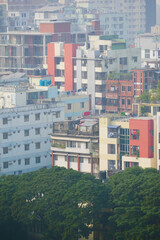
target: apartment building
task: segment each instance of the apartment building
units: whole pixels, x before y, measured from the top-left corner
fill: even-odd
[[[132,73],[128,73],[130,74],[111,74],[108,76],[106,86],[107,84],[106,99],[106,112],[114,113],[123,112],[132,112],[132,104],[134,101],[134,82],[132,78]]]
[[[28,24],[30,24],[27,26],[33,26],[34,24],[34,11],[38,8],[45,6],[47,4],[47,0],[23,0],[19,1],[15,0],[8,0],[8,8],[10,12],[22,12],[27,10],[29,13],[29,20]]]
[[[151,0],[153,1],[147,0],[140,0],[142,1],[136,0],[107,0],[99,1],[91,0],[85,1],[77,0],[77,5],[88,9],[104,9],[107,5],[107,9],[110,11],[108,12],[125,14],[127,17],[128,26],[127,27],[127,42],[133,45],[136,35],[139,33],[150,32],[151,26],[154,26],[156,23],[156,0]]]
[[[8,9],[8,0],[0,0],[0,32],[7,32],[7,25],[8,27],[7,23]]]
[[[64,167],[68,169],[72,168],[73,169],[82,172],[86,173],[90,173],[91,175],[98,176],[99,170],[99,128],[97,119],[80,119],[76,121],[65,121],[62,123],[53,123],[53,132],[51,136],[51,142],[52,162],[52,166],[57,166]]]
[[[0,109],[0,126],[1,124],[0,133],[0,175],[9,174],[20,174],[22,173],[36,170],[42,167],[51,167],[50,144],[50,139],[49,135],[52,131],[52,126],[54,121],[60,121],[64,120],[64,106],[62,103],[58,103],[54,103],[38,104],[34,105],[18,106],[13,108],[5,109]]]
[[[31,31],[31,27],[29,25],[30,17],[29,19],[30,15],[30,14],[26,8],[26,11],[20,11],[8,12],[8,31],[14,31],[18,30],[19,31],[28,30],[30,29]]]
[[[126,48],[126,44],[124,40],[118,39],[117,40],[118,36],[89,36],[89,42],[83,47],[78,46],[77,44],[73,44],[53,43],[48,44],[48,74],[52,75],[52,84],[57,86],[60,91],[76,91],[82,89],[88,93],[91,97],[91,103],[93,112],[100,113],[105,112],[106,85],[107,75],[115,71],[120,72],[130,72],[134,68],[140,68],[140,49],[132,48]]]
[[[123,112],[130,112],[130,114],[133,110],[133,114],[137,115],[138,113],[138,109],[136,108],[136,104],[133,105],[134,101],[135,103],[136,97],[140,96],[144,91],[148,91],[157,87],[157,84],[159,79],[159,75],[160,73],[156,69],[150,68],[142,68],[140,69],[133,69],[131,73],[113,73],[108,76],[107,80],[106,103],[106,112],[114,113]],[[131,107],[134,106],[133,108]]]
[[[100,117],[99,124],[99,135],[100,147],[99,151],[100,165],[100,171],[105,171],[121,169],[123,170],[129,167],[139,166],[144,168],[148,167],[152,167],[157,168],[157,147],[156,149],[157,144],[156,123],[156,118],[152,117],[142,117],[134,118],[110,116],[104,116]]]
[[[16,31],[4,33],[0,33],[0,71],[10,71],[14,72],[19,71],[25,71],[29,75],[34,75],[34,70],[40,69],[47,68],[47,44],[51,42],[63,42],[68,43],[76,41],[82,44],[86,41],[86,34],[76,33],[71,34],[70,29],[70,22],[62,21],[55,22],[40,23],[40,31]]]
[[[147,33],[145,34],[139,34],[135,39],[135,46],[139,48],[141,48],[141,63],[142,67],[147,66],[148,66],[159,69],[160,59],[160,34],[158,33]]]

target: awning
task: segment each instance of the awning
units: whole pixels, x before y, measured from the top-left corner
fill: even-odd
[[[112,129],[116,129],[120,127],[120,125],[109,125],[108,128]]]

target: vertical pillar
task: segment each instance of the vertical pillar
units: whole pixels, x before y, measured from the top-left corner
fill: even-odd
[[[76,167],[78,167],[78,171],[80,171],[80,163],[79,158],[79,154],[77,154],[77,162],[78,166]]]
[[[129,162],[129,167],[131,167],[131,162]]]
[[[52,153],[52,168],[54,165],[54,159],[53,150]]]
[[[93,175],[93,158],[92,153],[90,157],[91,159],[91,175]]]
[[[69,157],[67,152],[67,169],[69,169]]]

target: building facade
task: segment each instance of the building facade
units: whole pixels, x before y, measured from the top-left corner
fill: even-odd
[[[8,109],[0,109],[0,119],[1,123],[0,134],[0,155],[1,153],[0,162],[0,175],[9,174],[20,174],[22,173],[36,170],[42,167],[51,167],[50,144],[50,139],[49,135],[52,131],[53,123],[55,121],[60,121],[64,120],[64,105],[61,103],[49,103],[43,104],[30,105],[19,107],[12,108]]]
[[[48,44],[48,74],[53,75],[52,80],[52,84],[57,86],[60,91],[77,91],[81,89],[91,96],[91,105],[93,112],[99,113],[103,113],[105,110],[106,88],[106,84],[107,76],[111,73],[115,71],[119,73],[121,72],[124,73],[130,72],[134,68],[139,68],[140,64],[140,50],[135,48],[126,48],[126,44],[124,40],[116,39],[119,36],[90,36],[89,41],[83,48],[75,44],[52,43]]]
[[[55,123],[53,127],[53,132],[51,136],[51,142],[52,162],[52,166],[57,166],[64,167],[68,169],[71,168],[78,171],[86,173],[90,173],[92,175],[98,176],[99,172],[99,135],[98,137],[99,130],[98,121],[95,119],[82,119],[75,121],[68,121],[61,123]]]
[[[100,133],[100,140],[99,138],[100,144],[99,154],[100,162],[100,171],[120,170],[121,169],[123,170],[129,167],[139,166],[144,168],[151,167],[157,168],[157,151],[156,144],[157,140],[156,127],[156,119],[152,117],[148,118],[146,117],[132,118],[124,117],[126,118],[114,117],[107,117],[103,116],[105,117],[100,117],[99,127]]]

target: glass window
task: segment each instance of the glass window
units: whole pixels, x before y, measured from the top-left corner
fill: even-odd
[[[108,154],[115,154],[115,144],[108,144]]]
[[[131,88],[132,87],[128,86],[128,92],[131,92]]]
[[[35,135],[39,135],[40,133],[40,128],[35,128]]]
[[[82,102],[81,104],[80,102],[80,107],[83,108],[84,108],[84,102]]]
[[[24,122],[28,122],[29,120],[29,115],[24,115]]]
[[[40,120],[40,113],[36,113],[38,114],[35,114],[35,120]]]
[[[8,162],[3,162],[3,167],[4,169],[8,168],[9,165]]]
[[[60,118],[60,111],[59,111],[57,112],[56,113],[56,118]]]
[[[134,156],[139,157],[139,146],[131,146],[131,156]]]
[[[29,144],[25,144],[24,146],[24,150],[27,151],[29,150]]]
[[[3,133],[3,139],[8,139],[8,133],[6,132],[7,133]]]
[[[108,170],[114,170],[115,168],[115,160],[108,160]]]
[[[8,154],[8,147],[3,147],[3,154]]]
[[[21,165],[21,160],[19,158],[18,163],[18,165]]]
[[[150,58],[150,49],[145,49],[145,58]]]
[[[30,160],[31,159],[27,158],[23,160],[25,160],[25,165],[29,165],[30,164]]]
[[[69,111],[71,108],[71,104],[68,104],[67,107]]]
[[[24,136],[29,136],[29,129],[25,130],[24,131]]]
[[[36,157],[35,160],[36,164],[40,163],[41,159],[40,157]]]
[[[8,118],[3,118],[3,125],[8,124]]]
[[[138,129],[132,129],[131,132],[131,139],[138,140],[139,140],[139,135],[140,133]]]
[[[36,149],[40,149],[40,142],[36,142],[38,143],[35,143],[35,147]]]
[[[121,88],[122,91],[125,91],[126,89],[125,85],[124,87],[123,85]]]

